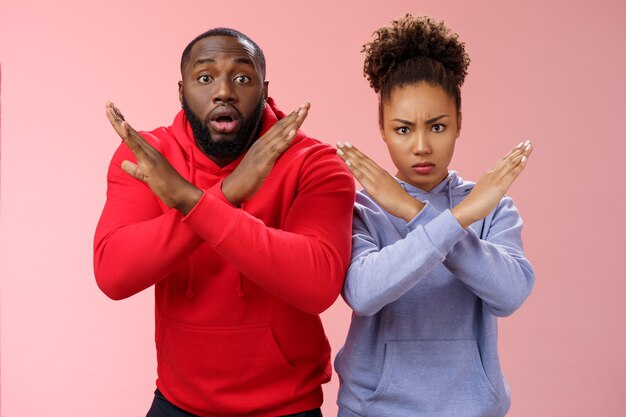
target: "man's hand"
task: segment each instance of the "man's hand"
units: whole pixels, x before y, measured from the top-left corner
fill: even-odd
[[[423,208],[424,204],[407,193],[399,183],[385,170],[351,144],[347,142],[343,143],[339,142],[337,144],[338,149],[337,153],[344,161],[351,172],[372,198],[386,211],[395,216],[406,220],[407,222],[414,218]]]
[[[122,162],[121,167],[123,171],[148,185],[153,192],[169,207],[177,209],[186,215],[193,208],[202,195],[202,191],[182,177],[163,156],[163,155],[140,136],[125,120],[119,109],[115,107],[113,103],[107,101],[106,108],[106,114],[114,129],[133,153],[137,160],[137,165],[127,160]]]
[[[471,224],[482,219],[490,213],[499,203],[512,184],[518,177],[526,166],[528,158],[532,152],[532,146],[529,140],[520,144],[508,153],[481,177],[469,195],[458,205],[451,210],[453,215],[457,218],[462,227],[466,228]]]
[[[297,112],[293,112],[273,125],[262,137],[255,141],[237,167],[222,183],[222,191],[225,197],[234,205],[238,207],[244,202],[252,198],[261,186],[271,171],[277,158],[290,146],[298,130],[307,116],[311,103],[306,102]]]

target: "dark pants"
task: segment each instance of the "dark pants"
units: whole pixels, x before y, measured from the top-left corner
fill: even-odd
[[[197,417],[197,416],[181,409],[170,402],[161,393],[158,389],[155,392],[155,396],[151,407],[146,416],[147,417]],[[321,409],[316,409],[294,414],[281,417],[322,417]]]

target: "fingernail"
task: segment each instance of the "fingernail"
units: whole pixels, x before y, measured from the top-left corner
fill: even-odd
[[[530,140],[526,140],[524,143],[524,144],[526,147],[530,144]]]
[[[352,165],[349,160],[346,160],[345,163],[346,165],[351,166]]]
[[[527,157],[525,156],[523,156],[521,160],[522,163],[525,163],[527,161]]]
[[[338,141],[336,142],[338,143],[336,143],[338,147],[343,147],[344,145],[342,142]]]
[[[525,143],[523,141],[521,142],[517,145],[517,148],[523,147],[521,146]]]
[[[345,146],[348,148],[351,148],[352,146],[353,145],[349,142],[345,142]]]
[[[345,154],[344,153],[341,149],[337,149],[336,153],[341,156]]]
[[[530,150],[532,146],[531,143],[528,143],[525,148],[526,151]]]

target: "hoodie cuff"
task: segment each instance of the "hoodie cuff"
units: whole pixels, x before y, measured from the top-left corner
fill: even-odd
[[[222,187],[223,179],[220,179],[217,183],[210,188],[206,190],[204,190],[204,192],[209,194],[233,207],[235,207],[225,196],[222,191]]]
[[[212,246],[216,246],[230,233],[237,223],[241,210],[235,207],[226,199],[221,191],[221,181],[205,191],[199,201],[194,207],[181,221],[188,225]]]
[[[446,256],[455,244],[467,235],[467,231],[463,229],[456,218],[452,215],[451,211],[448,209],[439,214],[438,216],[424,226],[424,229],[427,235],[433,244],[439,251]]]
[[[435,208],[434,205],[427,201],[425,201],[424,206],[420,212],[412,219],[406,224],[407,230],[412,231],[420,225],[427,224],[439,215],[440,211]]]

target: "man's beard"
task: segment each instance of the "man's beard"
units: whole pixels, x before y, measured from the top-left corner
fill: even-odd
[[[236,108],[240,120],[242,121],[238,130],[233,140],[224,140],[216,141],[213,139],[208,127],[209,123],[209,116],[204,120],[197,116],[189,107],[184,97],[182,103],[185,114],[193,132],[196,144],[205,155],[218,158],[233,158],[239,156],[249,148],[259,133],[265,101],[262,98],[253,112],[248,118],[244,118]]]

